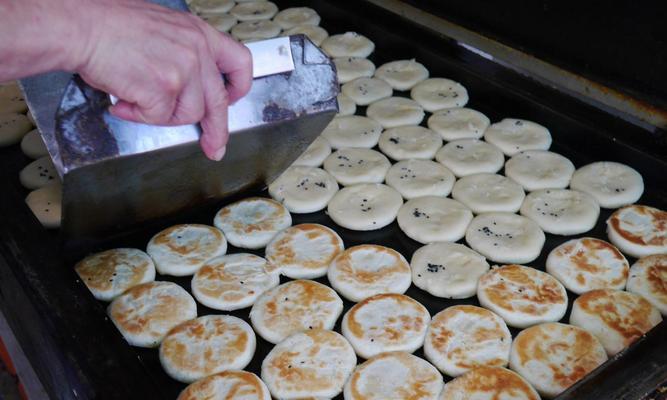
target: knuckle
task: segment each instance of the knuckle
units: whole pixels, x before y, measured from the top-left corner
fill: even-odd
[[[171,67],[166,66],[161,69],[157,75],[158,84],[161,90],[173,96],[178,94],[182,89],[184,85],[184,77],[179,68],[173,66]]]

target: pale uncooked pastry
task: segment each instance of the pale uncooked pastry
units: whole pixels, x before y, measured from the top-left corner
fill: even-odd
[[[216,14],[229,12],[235,5],[235,2],[231,0],[193,0],[189,2],[189,8],[193,11],[199,14],[216,13]]]
[[[565,189],[544,189],[529,193],[521,206],[520,213],[536,222],[545,232],[560,235],[571,235],[583,233],[593,229],[599,216],[600,207],[593,197],[583,192]]]
[[[366,58],[375,50],[375,44],[370,40],[364,36],[355,32],[347,32],[343,34],[332,35],[323,41],[321,47],[331,58],[344,57],[353,57]]]
[[[480,173],[461,177],[454,185],[452,191],[452,197],[469,207],[476,214],[492,212],[508,212],[513,213],[519,210],[524,200],[525,196],[523,188],[518,184],[512,180],[501,175],[486,173]]]
[[[133,346],[142,347],[157,347],[171,329],[184,322],[197,317],[197,311],[196,302],[188,292],[180,286],[172,282],[156,281],[137,285],[129,289],[112,301],[107,310],[109,317],[128,343]]]
[[[33,129],[24,136],[21,141],[21,149],[25,155],[32,159],[37,159],[49,155],[48,151],[44,142],[38,130],[37,129]]]
[[[344,116],[334,118],[324,130],[321,135],[330,143],[331,147],[335,149],[347,147],[373,148],[377,144],[382,131],[382,126],[377,122],[367,117],[352,115],[354,116]]]
[[[635,262],[630,269],[627,284],[627,291],[637,294],[642,296],[661,312],[662,316],[667,316],[667,254],[657,254],[644,257]]]
[[[629,270],[629,263],[617,248],[607,242],[598,239],[585,237],[570,240],[553,249],[549,254],[546,263],[546,271],[555,277],[569,290],[576,294],[581,294],[596,289],[624,289],[628,278]]]
[[[508,363],[512,337],[504,321],[497,315],[490,311],[483,308],[469,305],[459,305],[449,307],[435,315],[432,319],[428,329],[424,345],[424,353],[427,359],[445,374],[456,377],[468,371],[481,367],[505,367]]]
[[[391,166],[390,162],[382,153],[366,148],[341,148],[327,157],[324,162],[324,169],[330,173],[339,183],[346,186],[361,183],[380,183],[384,181],[387,173]]]
[[[138,249],[128,248],[116,248],[87,256],[75,265],[75,271],[96,299],[104,301],[110,301],[130,288],[139,284],[155,280],[155,269],[153,261],[146,253]]]
[[[376,69],[372,61],[365,58],[355,57],[343,57],[341,58],[334,58],[333,61],[336,67],[338,79],[341,84],[346,83],[361,77],[372,77]]]
[[[343,310],[343,302],[334,290],[320,283],[309,280],[296,280],[285,283],[266,292],[257,299],[250,312],[250,319],[255,330],[261,337],[270,342],[275,344],[295,333],[315,329],[333,329],[335,323]]]
[[[203,266],[195,273],[191,282],[191,291],[195,298],[202,304],[213,309],[229,311],[245,308],[251,306],[261,294],[270,289],[278,286],[280,272],[277,267],[269,263],[264,258],[251,254],[241,253],[220,256],[207,260]]]
[[[307,7],[291,7],[283,10],[277,13],[273,19],[273,21],[279,24],[281,28],[285,30],[293,28],[297,26],[308,25],[316,26],[319,25],[321,18],[315,10]]]
[[[269,186],[268,191],[272,197],[283,204],[290,212],[299,214],[319,211],[325,208],[328,203],[338,190],[338,185],[335,179],[326,171],[320,168],[293,166],[286,170],[273,182]]]
[[[420,63],[413,59],[409,60],[399,60],[386,63],[377,68],[374,76],[385,81],[397,90],[403,91],[411,89],[415,85],[429,77],[429,71]]]
[[[599,341],[587,331],[577,327],[560,323],[546,323],[526,329],[517,335],[512,346],[510,357],[510,368],[518,373],[535,387],[540,394],[546,398],[553,398],[574,384],[607,360],[607,357]]]
[[[26,203],[34,215],[45,228],[50,229],[59,228],[61,224],[62,206],[62,187],[59,182],[44,186],[29,193],[25,199]]]
[[[318,26],[308,25],[300,25],[286,30],[282,32],[282,36],[289,36],[293,35],[302,34],[306,35],[316,46],[320,46],[323,41],[329,36],[328,32],[324,29]]]
[[[509,400],[540,400],[540,397],[536,390],[524,379],[518,374],[505,368],[499,367],[491,367],[481,366],[469,371],[446,384],[438,400],[464,399],[487,400],[494,400],[498,399]]]
[[[391,158],[397,161],[411,159],[433,159],[438,150],[442,147],[442,138],[438,134],[431,130],[420,126],[402,126],[391,128],[384,131],[379,138],[378,145],[382,152]]]
[[[282,399],[299,399],[308,397],[327,398],[334,398],[342,392],[345,383],[356,366],[356,357],[352,348],[345,338],[335,332],[323,330],[312,330],[302,333],[296,333],[275,346],[262,362],[261,375],[275,398]]]
[[[354,101],[348,96],[343,93],[341,93],[337,96],[338,110],[337,116],[343,116],[354,115],[356,111],[356,105]]]
[[[331,263],[327,272],[328,279],[332,287],[345,298],[350,301],[357,302],[374,295],[382,293],[405,293],[411,284],[411,276],[410,267],[407,261],[399,252],[384,246],[367,244],[352,247],[339,254]]]
[[[489,265],[483,256],[463,245],[455,243],[435,242],[419,248],[413,255],[411,260],[412,278],[414,285],[436,297],[457,299],[473,297],[477,291],[477,285],[479,278],[489,270]]]
[[[392,95],[393,91],[390,85],[381,79],[375,78],[361,77],[342,85],[341,92],[349,97],[357,104],[363,106],[368,105],[379,100],[390,97]]]
[[[605,289],[588,292],[580,296],[574,301],[570,317],[570,323],[584,329],[597,337],[609,356],[615,355],[630,345],[662,321],[661,313],[649,302],[641,296],[633,293],[618,290]]]
[[[659,209],[641,205],[634,205],[624,207],[614,212],[607,221],[607,233],[610,240],[616,246],[623,252],[633,257],[640,258],[649,255],[667,253],[667,230],[665,230],[665,221],[667,221],[667,212]]]
[[[304,152],[293,162],[292,166],[297,166],[320,167],[328,155],[331,154],[331,146],[328,141],[328,140],[321,136],[319,136],[312,142]]]
[[[263,1],[253,1],[235,5],[229,12],[231,14],[236,17],[240,21],[251,21],[268,20],[274,17],[278,11],[278,7],[273,2],[261,0]],[[280,30],[281,29],[280,25],[276,24]]]
[[[495,267],[480,277],[478,284],[477,294],[480,305],[494,312],[503,318],[508,325],[517,328],[524,328],[545,322],[554,322],[560,320],[565,314],[568,303],[567,293],[562,284],[551,275],[533,268],[519,265],[506,265],[501,267]]]
[[[449,142],[437,152],[435,157],[437,161],[449,168],[457,177],[461,177],[479,173],[496,173],[503,167],[504,159],[503,153],[496,147],[481,140],[473,139],[462,139]]]
[[[402,196],[395,189],[383,184],[358,184],[343,188],[335,195],[329,203],[327,211],[330,218],[337,224],[345,228],[361,231],[376,230],[388,225],[394,221],[403,202]]]
[[[147,246],[147,253],[153,258],[157,271],[162,275],[183,276],[192,275],[211,258],[225,254],[227,250],[227,242],[222,231],[210,226],[198,224],[182,224],[173,226],[162,231],[151,238]]]
[[[18,113],[21,114],[27,112],[28,108],[20,88],[17,82],[12,82],[7,84],[0,84],[0,114]]]
[[[472,211],[458,201],[438,196],[423,196],[408,200],[399,210],[397,217],[398,224],[402,231],[410,238],[423,244],[442,241],[452,242],[457,241],[465,235],[468,226],[474,217]]]
[[[170,331],[162,341],[159,350],[159,358],[162,366],[167,375],[180,382],[189,383],[226,370],[240,370],[246,367],[253,357],[256,347],[256,340],[255,335],[250,325],[241,319],[230,315],[207,315],[182,323]]]
[[[265,252],[267,260],[274,266],[278,268],[281,274],[293,279],[314,279],[325,275],[331,263],[344,249],[343,241],[335,231],[323,225],[308,223],[293,226],[282,231],[268,244]]]
[[[423,345],[430,318],[428,310],[416,300],[402,294],[386,293],[370,297],[356,304],[344,315],[341,327],[343,335],[348,339],[355,351],[360,357],[368,359],[381,353],[396,351],[414,352]]]
[[[422,81],[414,86],[410,93],[411,98],[418,102],[426,111],[433,112],[439,110],[451,108],[462,107],[466,105],[469,99],[467,91],[464,86],[459,83],[449,79],[441,78],[431,78]]]
[[[403,400],[407,399],[436,400],[443,387],[443,378],[436,368],[423,359],[405,352],[390,352],[388,353],[380,354],[368,360],[357,367],[345,385],[344,394],[345,400]]]
[[[517,154],[507,161],[505,165],[505,175],[523,186],[526,191],[530,191],[555,188],[560,189],[568,187],[571,177],[575,170],[574,166],[570,160],[559,154],[544,150],[527,150]]]
[[[233,15],[225,13],[221,13],[219,14],[205,14],[201,15],[202,20],[203,19],[210,25],[217,30],[221,32],[229,32],[231,28],[235,26],[239,22]]]
[[[60,179],[55,167],[50,157],[46,156],[32,162],[22,169],[19,175],[19,180],[24,187],[30,190],[38,189],[51,184],[58,183]]]
[[[272,199],[252,197],[231,204],[221,209],[214,218],[214,224],[225,233],[227,240],[236,247],[254,249],[265,247],[278,232],[290,226],[292,222],[291,215],[284,205]]]
[[[193,383],[186,387],[179,395],[177,400],[196,400],[219,399],[242,400],[271,400],[270,392],[266,386],[256,375],[250,372],[229,370],[209,376]]]
[[[514,119],[506,118],[499,122],[493,124],[488,127],[484,134],[485,140],[501,149],[503,153],[511,157],[522,151],[533,150],[548,150],[552,142],[551,134],[547,128],[534,122],[518,119]]]
[[[11,114],[13,113],[4,114],[0,113],[0,147],[12,145],[20,142],[24,135],[30,131],[33,126],[25,114]]]
[[[430,160],[411,159],[398,162],[389,169],[386,175],[386,183],[398,191],[406,199],[432,195],[445,197],[450,193],[455,181],[454,174],[441,164]]]
[[[419,125],[422,121],[424,117],[424,110],[417,102],[403,97],[391,97],[377,101],[369,105],[366,111],[367,116],[381,124],[385,128],[390,128],[408,125]]]
[[[639,200],[644,190],[644,183],[641,175],[634,169],[624,164],[607,161],[601,161],[592,163],[580,168],[574,172],[570,184],[571,188],[585,192],[594,197],[603,208],[615,208],[634,203]]]
[[[437,132],[442,136],[444,140],[451,141],[462,139],[478,139],[482,137],[490,122],[489,118],[480,112],[467,108],[452,108],[450,109],[444,109],[436,112],[428,119],[427,124],[429,128]]]
[[[539,256],[545,241],[544,233],[535,222],[525,217],[509,213],[485,213],[474,218],[466,232],[466,241],[469,246],[491,260],[502,263],[527,263],[533,261]]]
[[[251,41],[259,39],[267,39],[277,37],[280,33],[280,27],[275,22],[268,20],[259,20],[257,21],[250,21],[240,22],[231,28],[231,33],[236,39],[246,41]]]

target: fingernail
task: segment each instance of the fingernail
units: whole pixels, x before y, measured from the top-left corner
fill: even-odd
[[[220,161],[224,156],[226,152],[226,146],[223,146],[215,152],[214,157],[214,158],[216,161]]]

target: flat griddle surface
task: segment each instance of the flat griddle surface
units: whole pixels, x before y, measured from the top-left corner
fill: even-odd
[[[25,340],[41,340],[43,347],[26,350],[41,377],[53,382],[45,384],[56,393],[71,397],[74,390],[79,398],[174,398],[186,386],[168,377],[160,365],[156,349],[133,348],[125,343],[105,314],[106,303],[96,301],[79,280],[72,267],[78,260],[90,253],[116,247],[145,248],[149,239],[160,230],[176,223],[212,223],[215,212],[226,203],[252,195],[268,196],[265,191],[257,190],[220,203],[190,210],[182,214],[143,225],[131,231],[120,232],[103,241],[68,241],[56,232],[45,232],[23,204],[23,198],[28,193],[19,186],[18,171],[29,162],[17,146],[0,150],[0,174],[8,184],[6,195],[0,196],[0,217],[4,218],[0,228],[0,280],[3,310],[15,324],[26,324],[35,328],[18,336]],[[567,157],[578,167],[597,160],[615,160],[632,166],[644,176],[646,190],[639,203],[667,210],[667,163],[660,155],[665,155],[664,133],[655,136],[466,50],[407,22],[362,2],[275,1],[281,9],[300,4],[315,8],[322,16],[322,26],[331,34],[356,31],[369,37],[378,46],[371,57],[377,67],[390,60],[415,58],[429,69],[432,77],[445,77],[461,82],[469,91],[470,101],[467,106],[485,113],[494,122],[506,117],[530,119],[550,128],[554,143],[550,149]],[[611,360],[591,375],[594,385],[578,386],[572,389],[574,398],[583,395],[575,391],[581,386],[588,397],[598,390],[597,394],[589,398],[638,398],[646,392],[642,382],[655,382],[658,376],[667,377],[667,326],[663,323],[637,345]],[[293,224],[312,222],[332,227],[341,235],[347,247],[367,243],[381,244],[400,251],[408,259],[422,245],[403,234],[395,222],[377,231],[357,232],[337,227],[324,212],[293,216]],[[541,256],[530,266],[544,270],[546,255],[555,247],[573,237],[592,236],[606,240],[605,223],[612,211],[603,209],[595,229],[581,236],[548,235]],[[437,298],[413,286],[405,293],[425,305],[433,315],[450,305],[478,303],[475,297],[459,301]],[[258,336],[257,352],[247,369],[259,375],[262,360],[273,346]],[[604,383],[633,379],[636,385],[606,393]],[[653,368],[631,370],[624,366],[650,358]],[[156,279],[174,281],[190,291],[190,278],[158,277]],[[198,315],[221,313],[198,304]],[[248,309],[230,313],[249,322]],[[9,285],[20,285],[19,293],[8,292]],[[228,253],[249,252],[229,246]],[[576,296],[568,292],[570,308]],[[345,313],[354,303],[344,301]],[[569,321],[569,309],[562,321]],[[364,114],[364,108],[358,108],[357,114]],[[249,251],[263,256],[263,251]],[[328,284],[326,278],[316,280]],[[340,332],[340,320],[335,329]],[[519,331],[511,328],[513,336]],[[415,353],[423,357],[421,349]]]

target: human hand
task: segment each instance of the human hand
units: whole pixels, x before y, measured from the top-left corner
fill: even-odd
[[[157,125],[182,125],[200,122],[203,132],[200,141],[203,151],[210,159],[220,160],[224,155],[228,138],[227,107],[247,93],[252,83],[252,60],[248,49],[225,34],[217,31],[195,16],[175,11],[143,1],[129,0],[103,0],[99,1],[85,1],[84,14],[88,21],[84,42],[73,52],[74,62],[73,67],[88,84],[115,96],[120,100],[109,110],[113,115],[126,120]],[[221,77],[221,73],[225,75],[226,83]]]

